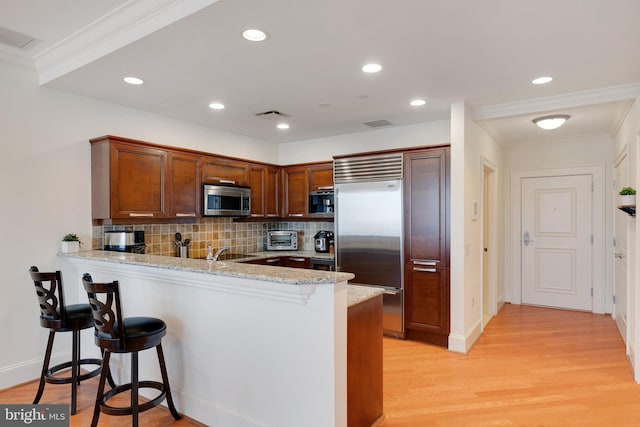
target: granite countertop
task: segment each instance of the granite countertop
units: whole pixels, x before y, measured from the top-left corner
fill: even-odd
[[[281,251],[277,254],[272,251],[247,254],[247,258],[231,261],[210,261],[202,259],[185,258],[96,250],[60,254],[59,256],[142,266],[200,273],[290,284],[330,284],[342,281],[347,281],[355,278],[352,273],[333,272],[317,270],[257,265],[238,262],[275,256],[291,255],[306,256],[303,251]],[[308,254],[316,254],[314,251]],[[332,254],[321,254],[332,256]]]
[[[375,297],[384,293],[384,289],[377,287],[373,287],[357,285],[347,285],[347,306],[350,307]]]
[[[251,257],[251,259],[268,258],[283,256],[294,256],[310,258],[330,259],[334,259],[334,254],[330,253],[320,253],[313,251],[261,251],[259,252],[253,252],[247,255]]]

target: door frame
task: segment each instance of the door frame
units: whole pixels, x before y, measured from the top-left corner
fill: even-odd
[[[479,210],[481,223],[480,253],[484,256],[485,241],[490,249],[487,253],[487,272],[484,271],[484,262],[481,262],[480,300],[481,316],[484,316],[485,299],[488,306],[488,313],[495,317],[498,311],[498,281],[497,277],[498,265],[498,240],[497,233],[498,227],[497,220],[498,216],[497,205],[497,168],[495,164],[489,160],[483,157],[481,161],[481,170],[482,176],[480,177],[482,184],[481,196],[482,204]],[[481,330],[484,330],[485,321],[481,321]],[[485,222],[488,226],[487,236],[485,236]],[[487,280],[486,288],[489,294],[485,294],[485,277]],[[487,179],[488,189],[485,188],[485,176]],[[485,196],[485,190],[489,193]],[[488,206],[484,206],[486,200]],[[485,212],[487,216],[485,219]]]
[[[620,308],[620,302],[612,303],[611,314],[617,328],[625,343],[626,350],[626,354],[630,355],[630,327],[629,322],[630,308],[629,294],[630,296],[631,272],[631,267],[629,261],[629,243],[631,240],[629,234],[629,220],[625,221],[625,228],[627,249],[625,287],[625,308]],[[621,162],[626,159],[627,175],[626,185],[633,185],[631,173],[631,157],[628,143],[626,144],[615,157],[612,174],[615,180],[613,200],[613,207],[612,228],[614,237],[617,241],[618,236],[616,232],[617,194],[621,187],[621,183],[617,181],[617,169]],[[617,270],[615,258],[613,260],[612,271],[613,275],[612,280],[612,295],[617,295]],[[622,311],[624,311],[624,323],[618,320]],[[612,256],[618,250],[614,245]],[[623,330],[621,330],[621,323],[623,323]]]
[[[605,182],[606,172],[604,166],[586,166],[577,167],[550,169],[511,171],[511,236],[510,240],[511,268],[511,287],[511,304],[522,304],[521,255],[521,237],[522,233],[521,220],[521,204],[522,200],[521,187],[521,179],[532,178],[577,175],[592,175],[593,179],[592,206],[593,260],[593,297],[592,312],[601,314],[605,313],[605,279],[607,260],[605,256],[605,213],[606,205]]]

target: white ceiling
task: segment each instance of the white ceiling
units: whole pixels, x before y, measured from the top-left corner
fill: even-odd
[[[637,94],[640,80],[640,1],[634,0],[268,0],[0,0],[0,26],[38,39],[22,49],[0,46],[1,51],[33,60],[43,85],[277,143],[370,130],[363,122],[387,120],[395,126],[449,119],[451,102],[467,101],[476,120],[498,141],[508,144],[560,137],[613,134]],[[540,131],[530,121],[537,116],[557,112],[573,116],[563,128],[553,131]],[[271,109],[289,114],[290,130],[275,130],[275,122],[254,115]],[[251,43],[241,38],[242,30],[253,27],[267,31],[271,37],[263,43]],[[379,74],[367,75],[359,69],[372,60],[384,66]],[[124,75],[135,75],[145,79],[145,85],[134,87],[122,83]],[[544,75],[554,76],[553,82],[542,87],[529,84],[533,78]],[[428,102],[424,107],[409,107],[409,100],[420,96]],[[223,111],[213,111],[206,106],[214,100],[227,105]]]

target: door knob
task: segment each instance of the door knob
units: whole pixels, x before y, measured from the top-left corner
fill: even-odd
[[[614,257],[617,258],[622,259],[626,257],[623,254],[619,253],[614,253]]]
[[[534,241],[530,239],[530,236],[528,231],[525,231],[523,235],[522,241],[524,246],[528,246],[529,244],[534,242]]]

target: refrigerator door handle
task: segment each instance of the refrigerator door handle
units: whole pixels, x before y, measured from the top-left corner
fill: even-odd
[[[436,273],[434,272],[438,271],[434,268],[423,268],[415,267],[414,266],[413,271],[422,272]]]

